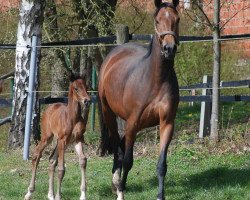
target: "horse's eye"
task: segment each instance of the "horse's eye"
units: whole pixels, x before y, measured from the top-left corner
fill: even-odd
[[[75,92],[78,92],[78,88],[74,87],[76,88],[74,88]]]
[[[159,21],[157,20],[154,22],[157,24],[159,24]]]

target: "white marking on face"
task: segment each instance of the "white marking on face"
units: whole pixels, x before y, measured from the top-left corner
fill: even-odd
[[[169,12],[166,12],[165,14],[168,19],[169,16]]]

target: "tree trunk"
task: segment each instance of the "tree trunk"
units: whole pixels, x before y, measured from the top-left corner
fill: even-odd
[[[16,61],[15,70],[15,82],[14,86],[13,107],[13,112],[8,141],[8,145],[10,148],[15,147],[22,146],[23,144],[25,123],[27,96],[28,83],[30,63],[30,57],[31,49],[26,47],[31,45],[31,39],[32,35],[36,35],[40,38],[38,46],[41,42],[41,29],[43,22],[43,13],[44,9],[45,1],[32,0],[22,0],[20,4],[20,15],[17,33]],[[34,103],[34,113],[32,127],[33,135],[37,136],[39,123],[39,118],[37,114],[39,109],[38,96],[36,92],[34,95],[35,100]],[[34,87],[36,91],[38,87],[38,79],[39,71],[36,75]],[[39,65],[40,57],[40,49],[38,52],[37,65]]]
[[[220,24],[219,26],[220,20],[220,0],[214,0],[214,20],[213,41],[214,58],[213,73],[213,80],[212,87],[213,85],[212,96],[212,104],[211,125],[211,139],[216,142],[218,141],[219,123],[219,105],[220,89],[219,91],[220,75],[221,55],[221,47],[219,39],[220,37]]]

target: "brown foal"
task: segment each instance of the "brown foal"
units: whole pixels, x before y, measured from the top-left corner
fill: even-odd
[[[71,75],[70,82],[68,98],[68,104],[58,103],[53,104],[48,107],[44,112],[41,121],[41,140],[36,147],[33,153],[32,160],[32,176],[30,184],[28,188],[28,192],[25,196],[25,200],[31,199],[31,196],[35,189],[35,180],[37,168],[44,149],[53,139],[53,136],[57,140],[57,144],[54,150],[49,159],[49,185],[48,200],[61,200],[61,184],[64,176],[65,170],[64,161],[64,157],[66,146],[71,143],[75,142],[75,150],[79,157],[79,162],[81,170],[81,184],[80,188],[81,192],[80,200],[86,200],[86,169],[87,159],[84,154],[82,147],[84,140],[83,134],[86,129],[87,118],[83,117],[81,112],[83,107],[86,116],[87,116],[86,112],[88,112],[88,107],[90,103],[90,98],[86,91],[86,87],[85,82],[82,78]],[[54,176],[55,168],[58,164],[58,181],[56,197],[54,199]]]
[[[145,128],[160,124],[160,154],[157,166],[157,172],[159,184],[159,189],[157,199],[161,200],[165,199],[164,190],[164,181],[167,170],[167,150],[173,135],[175,118],[179,101],[179,91],[178,84],[174,68],[174,60],[178,43],[179,36],[178,31],[179,17],[176,8],[180,0],[173,0],[172,3],[164,3],[160,0],[155,0],[156,10],[154,17],[155,29],[155,34],[148,49],[139,44],[129,43],[117,47],[111,51],[104,61],[101,68],[99,78],[99,96],[101,101],[104,121],[109,130],[109,136],[104,138],[108,138],[113,147],[114,155],[113,170],[112,168],[113,178],[113,186],[116,188],[117,200],[124,200],[124,191],[128,174],[133,164],[133,148],[135,141],[137,132]],[[125,135],[121,140],[119,137],[116,116],[120,117],[126,121],[125,130]],[[123,177],[120,176],[123,170]]]

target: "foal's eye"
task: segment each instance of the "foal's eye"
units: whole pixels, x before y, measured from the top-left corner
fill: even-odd
[[[154,22],[157,24],[159,24],[159,21],[157,20]]]

